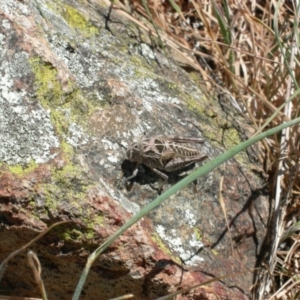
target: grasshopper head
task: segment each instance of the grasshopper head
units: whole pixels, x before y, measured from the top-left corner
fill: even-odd
[[[128,149],[126,153],[126,155],[129,161],[134,162],[138,162],[141,155],[141,153],[139,143],[132,143]]]

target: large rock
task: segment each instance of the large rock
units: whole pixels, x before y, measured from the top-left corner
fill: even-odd
[[[133,180],[131,189],[117,185],[121,170],[128,177],[133,166],[124,159],[124,148],[133,140],[145,133],[151,135],[179,135],[205,138],[205,143],[198,148],[211,159],[240,141],[240,132],[227,121],[217,99],[206,96],[185,71],[175,66],[173,62],[143,43],[137,41],[138,30],[115,13],[107,21],[107,9],[81,1],[64,1],[42,0],[30,1],[2,0],[0,4],[0,144],[0,206],[1,235],[0,260],[32,239],[42,230],[61,219],[73,221],[55,228],[32,246],[41,261],[43,278],[49,299],[70,299],[73,293],[89,253],[113,233],[135,213],[157,196],[160,178],[148,168],[141,166],[138,176]],[[198,181],[196,186],[191,185],[179,192],[125,233],[93,265],[82,293],[82,299],[107,299],[132,292],[138,299],[152,299],[209,279],[243,270],[244,274],[209,285],[209,289],[196,289],[179,299],[215,299],[215,293],[222,299],[247,299],[253,279],[253,271],[245,269],[255,267],[266,232],[265,224],[268,217],[268,202],[262,191],[262,181],[258,172],[254,172],[256,159],[254,150],[251,154],[244,152]],[[24,255],[19,255],[10,262],[1,282],[1,294],[38,297],[39,293]],[[230,238],[219,201],[220,176],[224,176],[223,193],[234,249],[232,254]],[[182,174],[169,174],[167,188],[179,180]],[[237,118],[237,124],[247,132],[245,123]]]

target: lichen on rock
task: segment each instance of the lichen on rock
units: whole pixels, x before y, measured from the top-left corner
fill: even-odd
[[[13,90],[14,82],[11,76],[17,70],[9,70],[13,67],[5,61],[5,52],[1,52],[2,54],[0,58],[1,62],[0,71],[4,74],[0,80],[0,116],[0,142],[1,146],[0,153],[0,160],[9,164],[21,164],[28,163],[32,160],[38,163],[43,163],[57,155],[50,150],[53,148],[57,148],[59,145],[58,137],[55,135],[53,126],[50,119],[50,112],[37,103],[30,103],[26,97],[26,91],[22,90]]]

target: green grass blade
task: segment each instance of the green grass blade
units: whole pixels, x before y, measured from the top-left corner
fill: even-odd
[[[180,7],[176,4],[174,0],[168,0],[168,1],[172,7],[178,14],[182,14]]]
[[[212,3],[214,12],[217,18],[224,41],[228,46],[230,46],[232,41],[231,37],[231,33],[229,28],[230,24],[230,20],[227,1],[225,1],[224,6],[227,7],[225,10],[227,18],[227,23],[225,20],[222,14],[214,1]]]
[[[218,21],[219,26],[221,31],[221,34],[224,40],[225,44],[229,46],[230,47],[232,43],[232,37],[230,29],[231,20],[230,17],[229,8],[228,4],[226,0],[224,0],[223,3],[225,15],[223,15],[215,1],[212,2],[214,12]],[[229,55],[228,60],[231,72],[234,73],[234,69],[233,65],[234,61],[234,57],[233,53],[230,49],[229,51]]]

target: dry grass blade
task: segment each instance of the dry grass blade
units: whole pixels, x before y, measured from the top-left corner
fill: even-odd
[[[42,269],[38,258],[36,254],[32,251],[29,251],[27,254],[28,262],[33,272],[35,280],[40,291],[42,295],[42,299],[45,300],[47,300],[47,296],[43,281],[41,277],[41,273]]]
[[[109,299],[112,300],[119,300],[130,299],[136,297],[132,294],[126,294],[128,295],[124,295],[116,298]]]
[[[220,181],[219,196],[219,200],[224,216],[226,222],[227,230],[229,234],[230,238],[231,246],[232,255],[234,255],[234,251],[232,237],[228,220],[226,210],[225,204],[223,196],[223,185],[224,177],[222,176]]]

